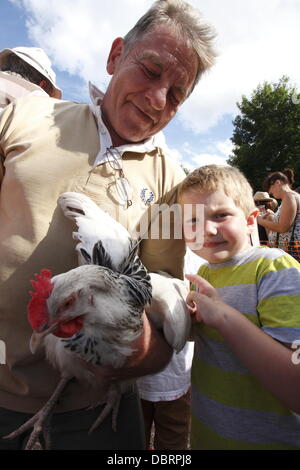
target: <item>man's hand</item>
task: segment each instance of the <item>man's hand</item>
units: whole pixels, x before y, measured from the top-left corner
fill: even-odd
[[[131,345],[133,353],[127,360],[123,367],[116,369],[112,367],[96,366],[89,364],[88,365],[89,370],[93,373],[102,385],[104,380],[108,382],[113,381],[130,380],[142,376],[155,373],[159,371],[165,367],[171,359],[173,351],[164,338],[161,332],[157,330],[144,313],[143,318],[144,325],[142,334]]]

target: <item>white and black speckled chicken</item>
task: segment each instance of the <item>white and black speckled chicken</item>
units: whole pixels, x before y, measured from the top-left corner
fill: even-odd
[[[76,248],[81,266],[51,278],[51,273],[44,268],[32,283],[35,290],[28,306],[28,317],[33,330],[30,347],[34,353],[42,341],[45,347],[47,358],[54,367],[60,370],[61,379],[50,399],[42,409],[21,427],[5,438],[11,439],[34,426],[26,448],[31,449],[37,441],[43,431],[47,448],[50,444],[48,420],[62,391],[72,378],[91,383],[95,380],[94,375],[85,366],[85,362],[118,368],[122,366],[132,353],[131,344],[142,332],[142,314],[145,309],[157,327],[163,329],[166,338],[175,350],[180,350],[185,344],[190,326],[190,319],[184,302],[187,290],[182,281],[155,274],[149,275],[137,255],[137,244],[130,237],[126,229],[104,212],[86,196],[78,193],[63,193],[58,201],[65,215],[75,220],[78,230],[72,236],[79,241]],[[113,427],[116,428],[116,421],[121,395],[126,387],[126,383],[117,384],[113,382],[104,401],[106,405],[91,430],[100,424],[109,412],[113,412]],[[154,296],[151,303],[152,285]],[[168,305],[164,297],[169,300]]]

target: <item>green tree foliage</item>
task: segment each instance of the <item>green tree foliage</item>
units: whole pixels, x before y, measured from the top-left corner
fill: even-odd
[[[262,190],[263,181],[267,174],[274,171],[281,171],[285,168],[293,168],[296,173],[296,186],[300,186],[300,100],[296,89],[292,87],[287,77],[282,77],[278,83],[270,83],[266,82],[259,86],[253,92],[250,99],[242,95],[241,103],[236,103],[240,112],[234,120],[234,131],[231,139],[234,145],[233,155],[229,158],[228,163],[239,168],[245,174],[255,191]]]

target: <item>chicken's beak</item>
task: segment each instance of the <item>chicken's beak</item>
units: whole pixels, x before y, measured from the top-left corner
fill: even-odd
[[[29,347],[32,354],[34,354],[38,350],[46,336],[51,333],[57,329],[58,325],[59,324],[55,323],[52,325],[47,329],[41,332],[33,331],[33,332],[30,339]]]

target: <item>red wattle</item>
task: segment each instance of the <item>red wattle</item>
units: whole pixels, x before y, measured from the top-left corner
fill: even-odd
[[[58,329],[57,329],[53,332],[53,336],[54,335],[61,338],[69,338],[71,337],[79,331],[83,326],[83,317],[78,317],[68,322],[61,324]]]

